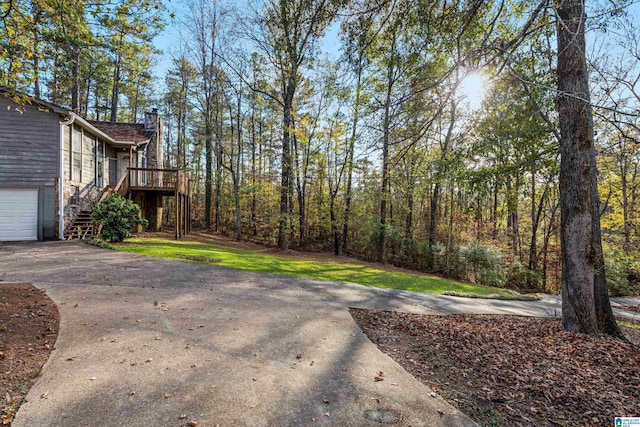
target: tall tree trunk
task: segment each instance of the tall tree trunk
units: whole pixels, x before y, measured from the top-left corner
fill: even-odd
[[[531,197],[530,216],[532,223],[531,239],[529,249],[529,258],[528,269],[533,272],[537,267],[538,262],[537,257],[537,236],[538,220],[539,216],[536,215],[536,174],[533,169],[531,172]],[[544,194],[540,201],[540,207],[542,207]]]
[[[429,217],[428,239],[429,247],[427,263],[428,270],[434,269],[434,255],[433,250],[435,246],[436,242],[437,218],[438,204],[440,196],[440,190],[441,186],[440,182],[435,182],[430,202]]]
[[[60,104],[59,94],[60,90],[59,89],[59,83],[60,61],[60,51],[57,47],[54,52],[53,65],[52,75],[51,90],[50,96],[52,104]]]
[[[236,226],[236,240],[240,242],[242,234],[242,221],[240,199],[240,181],[241,173],[240,168],[241,164],[242,142],[242,116],[241,112],[242,96],[242,86],[238,88],[236,119],[237,131],[237,152],[234,169],[232,172],[233,176],[235,206]]]
[[[384,106],[383,125],[382,170],[381,196],[380,205],[380,219],[378,249],[378,261],[384,263],[386,254],[386,250],[387,232],[386,228],[387,218],[387,207],[389,192],[389,156],[391,109],[391,99],[393,90],[395,70],[396,42],[395,30],[392,35],[389,63],[387,69],[387,83]]]
[[[216,95],[216,109],[214,126],[215,126],[215,183],[214,206],[215,210],[214,215],[214,229],[216,232],[220,231],[221,223],[221,212],[222,190],[222,178],[223,158],[222,135],[222,121],[223,121],[220,102],[219,95]]]
[[[72,67],[72,92],[71,107],[72,111],[79,115],[80,112],[80,88],[81,84],[80,67],[80,60],[81,47],[77,44],[73,46]]]
[[[593,248],[595,261],[594,278],[594,288],[595,308],[597,320],[597,325],[599,332],[625,339],[617,323],[613,314],[609,297],[609,292],[606,279],[600,220],[600,200],[598,191],[596,153],[595,146],[592,144],[590,151],[590,190],[593,220],[592,224],[593,230]],[[589,127],[593,132],[593,116],[589,113]]]
[[[111,109],[110,122],[117,122],[118,105],[119,101],[120,81],[120,64],[121,60],[120,55],[117,55],[115,64],[114,65],[113,81],[111,101]]]
[[[212,172],[213,164],[212,166],[213,158],[213,132],[211,122],[211,113],[208,107],[205,113],[205,182],[205,229],[211,229],[212,191]]]
[[[34,83],[34,94],[35,98],[41,98],[40,87],[40,66],[39,61],[40,57],[39,48],[39,24],[40,22],[41,10],[37,3],[33,1],[32,5],[33,21],[33,61]]]
[[[437,217],[440,195],[442,178],[441,173],[442,166],[438,163],[435,175],[435,182],[430,205],[430,217],[428,235],[429,250],[428,254],[427,265],[429,269],[434,269],[434,256],[433,249],[436,243],[436,239],[438,216]],[[450,121],[444,141],[441,145],[440,161],[443,162],[447,159],[448,152],[452,141],[457,109],[455,98],[451,96],[450,105]]]
[[[585,50],[584,28],[586,19],[582,0],[561,0],[556,7],[558,17],[557,28],[558,51],[557,80],[559,95],[557,105],[560,127],[560,187],[562,271],[562,323],[565,330],[593,334],[598,333],[598,326],[594,293],[594,280],[596,273],[596,249],[594,245],[595,218],[593,214],[591,156],[594,144]]]
[[[622,159],[618,160],[620,173],[623,219],[624,246],[625,250],[630,251],[631,249],[631,225],[629,219],[629,200],[628,187],[626,155],[621,155]]]
[[[491,215],[492,229],[492,233],[493,239],[497,239],[498,235],[497,219],[498,215],[498,197],[499,189],[498,178],[496,174],[493,187],[493,199]]]
[[[88,116],[89,105],[89,101],[91,92],[91,85],[92,81],[91,77],[87,77],[86,82],[84,101],[82,104],[81,111],[84,117]]]
[[[354,110],[352,124],[351,134],[349,139],[347,161],[346,170],[347,168],[347,178],[345,194],[345,203],[343,229],[342,254],[346,251],[348,243],[349,224],[351,211],[352,195],[352,181],[354,165],[354,159],[355,143],[357,135],[357,128],[359,117],[359,109],[362,85],[362,67],[360,64],[363,62],[361,56],[358,60],[359,64],[357,68],[357,72],[356,91],[354,103]]]
[[[98,94],[98,84],[96,81],[95,95],[94,102],[95,114],[96,118],[95,119],[96,121],[100,121],[101,114],[100,113],[100,100]]]
[[[287,236],[289,221],[291,189],[291,153],[290,149],[291,143],[291,133],[294,93],[296,89],[297,69],[294,68],[283,82],[284,95],[283,100],[283,131],[281,169],[280,204],[280,212],[277,244],[279,249],[287,249],[288,245],[288,240]]]
[[[256,129],[256,97],[255,92],[252,92],[252,104],[251,127],[251,204],[250,208],[251,226],[251,231],[253,238],[257,235],[256,212],[256,180],[257,176],[256,157],[257,140]]]
[[[334,255],[340,255],[340,238],[338,230],[337,219],[335,208],[336,192],[330,187],[330,215],[331,231],[333,247]]]
[[[542,289],[546,291],[547,289],[548,266],[549,244],[550,240],[556,229],[555,223],[555,219],[556,213],[558,209],[558,205],[557,203],[551,207],[551,214],[548,225],[545,227],[544,231],[543,246],[542,251],[543,259],[542,282]]]
[[[412,239],[413,222],[414,200],[414,193],[413,184],[411,183],[408,188],[407,201],[407,212],[405,224],[405,235],[406,239]],[[414,178],[410,177],[408,178],[411,180]]]

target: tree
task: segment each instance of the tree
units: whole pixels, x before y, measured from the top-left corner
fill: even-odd
[[[266,49],[269,57],[277,70],[280,89],[279,96],[273,96],[282,106],[282,143],[280,201],[280,213],[278,233],[278,247],[285,250],[288,245],[287,233],[291,208],[290,203],[293,185],[291,148],[292,138],[294,104],[296,100],[296,93],[302,80],[301,69],[313,51],[315,41],[321,36],[332,21],[342,0],[271,0],[265,3],[264,13],[257,21],[264,33],[257,37],[259,44]]]
[[[560,192],[562,263],[562,320],[564,330],[593,334],[603,332],[614,335],[621,335],[614,318],[608,297],[601,240],[593,123],[585,49],[585,32],[586,14],[584,8],[584,0],[562,0],[556,6],[557,22],[556,26],[558,46],[557,82],[559,94],[557,104],[560,127]]]

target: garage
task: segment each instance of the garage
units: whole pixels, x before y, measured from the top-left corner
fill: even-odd
[[[0,188],[0,241],[12,241],[37,240],[38,236],[38,188]]]

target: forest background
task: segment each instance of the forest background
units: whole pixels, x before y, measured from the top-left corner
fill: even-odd
[[[165,120],[166,165],[188,170],[194,182],[194,226],[280,247],[329,251],[491,285],[559,292],[561,276],[559,185],[559,131],[557,102],[557,12],[550,2],[458,0],[450,1],[415,1],[267,0],[256,2],[190,0],[180,6],[153,0],[78,1],[42,0],[8,0],[0,7],[0,84],[73,109],[88,119],[139,122],[143,112],[157,106]],[[640,160],[638,119],[640,111],[640,23],[637,1],[591,1],[587,10],[587,51],[599,173],[600,209],[608,284],[613,295],[640,294]],[[174,29],[170,64],[163,63],[160,79],[152,73],[159,56],[157,39],[168,26]]]

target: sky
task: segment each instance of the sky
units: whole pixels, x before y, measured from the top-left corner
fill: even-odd
[[[175,0],[167,4],[167,15],[174,14],[174,19],[167,18],[166,28],[154,39],[154,44],[156,48],[162,51],[154,68],[154,74],[161,85],[164,85],[164,78],[167,72],[171,67],[172,57],[179,48],[184,38],[188,38],[188,32],[185,28],[185,22],[188,15],[188,0],[182,0],[177,3]],[[325,52],[332,58],[337,60],[340,54],[339,49],[340,47],[338,34],[339,30],[339,23],[335,23],[327,29],[325,36],[321,41],[321,48]],[[238,5],[240,1],[228,0],[233,4]],[[242,0],[243,3],[247,0]]]
[[[166,28],[154,39],[155,46],[162,51],[154,68],[154,73],[159,85],[158,89],[162,91],[166,74],[172,65],[172,57],[180,47],[184,39],[189,37],[185,22],[188,14],[188,4],[190,0],[174,0],[167,3],[167,16],[173,13],[174,19],[167,18]],[[325,36],[321,41],[321,50],[337,61],[340,55],[339,30],[339,23],[334,23],[326,32]],[[616,35],[616,28],[605,26],[606,31],[588,31],[587,36],[587,43],[592,43],[589,51],[593,54],[599,48],[595,40]],[[640,19],[640,0],[634,0],[628,10],[631,16],[637,23]],[[249,10],[248,2],[254,0],[226,0],[229,4],[241,9]],[[484,82],[472,81],[466,90],[470,93],[474,92],[474,85],[479,88]],[[224,5],[225,0],[217,0]],[[588,13],[596,13],[589,9]],[[478,100],[472,101],[479,104]]]

